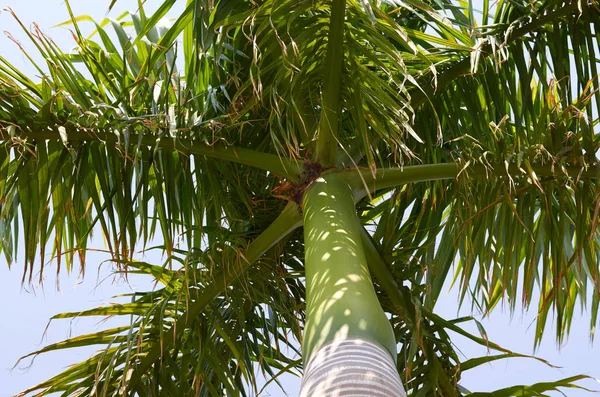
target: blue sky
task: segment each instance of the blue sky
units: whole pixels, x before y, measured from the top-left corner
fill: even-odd
[[[56,289],[56,268],[51,265],[46,268],[44,287],[21,286],[22,262],[15,263],[10,271],[0,256],[0,370],[0,397],[7,397],[35,383],[54,375],[67,365],[88,358],[93,351],[87,350],[66,352],[40,356],[28,371],[17,369],[9,371],[19,357],[50,343],[106,325],[99,320],[82,319],[71,322],[63,320],[51,323],[44,335],[49,318],[56,313],[86,309],[115,300],[110,297],[136,289],[146,290],[152,288],[150,280],[131,278],[128,284],[111,276],[111,266],[101,263],[108,258],[98,253],[90,253],[85,277],[81,279],[76,271],[68,276],[63,268],[59,279],[61,290]],[[577,374],[586,374],[600,378],[598,362],[600,347],[589,343],[589,318],[586,314],[575,317],[570,338],[559,350],[553,338],[553,329],[551,325],[537,355],[562,368],[549,368],[535,361],[520,359],[499,362],[464,373],[462,384],[471,390],[484,391],[511,385],[553,380]],[[62,0],[5,0],[0,2],[1,9],[11,6],[27,27],[36,22],[65,50],[75,45],[67,28],[50,28],[67,19],[67,12]],[[504,347],[520,353],[533,354],[533,347],[535,313],[515,313],[512,317],[508,311],[500,308],[491,317],[482,320],[490,339]],[[71,0],[75,15],[86,14],[100,20],[105,16],[109,0]],[[16,46],[3,35],[0,39],[0,54],[10,60],[28,75],[36,75]],[[468,314],[468,307],[457,313],[457,295],[452,291],[440,298],[436,312],[449,319]],[[24,35],[8,13],[3,11],[0,15],[0,27],[26,43]],[[485,354],[485,349],[478,348],[457,335],[456,344],[467,358]],[[298,395],[299,379],[287,378],[282,381],[289,396]],[[111,16],[119,15],[123,10],[135,11],[135,1],[120,0]],[[283,396],[282,392],[273,386],[264,396]],[[145,3],[148,11],[155,9],[160,1],[150,0]],[[567,396],[583,396],[589,394],[568,389]],[[150,254],[145,260],[156,263],[159,258]],[[593,388],[600,388],[592,381],[581,384]],[[94,246],[99,249],[104,249],[99,239]],[[474,326],[468,329],[477,333]]]

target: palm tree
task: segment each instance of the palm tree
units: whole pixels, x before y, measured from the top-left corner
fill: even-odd
[[[146,15],[141,3],[136,13],[96,22],[94,35],[85,38],[78,26],[91,18],[74,16],[66,1],[78,50],[65,54],[37,28],[28,33],[47,65],[35,65],[41,78],[36,82],[0,57],[0,249],[11,264],[22,238],[25,253],[24,282],[45,269],[34,262],[49,250],[58,266],[85,266],[86,250],[93,231],[102,235],[120,272],[150,274],[161,287],[131,296],[131,302],[55,316],[129,316],[131,324],[69,339],[31,354],[90,345],[104,346],[97,355],[30,389],[23,394],[178,396],[245,395],[256,388],[257,369],[274,382],[280,373],[304,371],[302,396],[364,395],[457,396],[470,393],[459,384],[461,372],[490,361],[521,356],[461,328],[471,317],[446,321],[432,312],[443,286],[452,276],[463,300],[468,297],[486,315],[504,300],[514,309],[519,299],[526,309],[538,295],[536,343],[542,339],[549,313],[555,316],[557,341],[567,337],[577,301],[590,309],[592,337],[600,300],[599,270],[598,127],[600,109],[599,54],[600,9],[597,0],[475,2],[464,0],[328,0],[188,0],[182,14],[167,28],[157,24],[176,2],[166,0],[154,15]],[[460,361],[447,331],[457,332],[499,354]],[[576,377],[471,396],[537,395],[561,387],[578,387]],[[159,238],[166,261],[161,265],[136,261],[135,250]]]

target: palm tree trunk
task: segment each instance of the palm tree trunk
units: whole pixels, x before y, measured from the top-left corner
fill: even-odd
[[[319,177],[306,193],[303,200],[307,313],[303,342],[303,357],[305,364],[305,375],[300,396],[306,397],[349,396],[406,396],[395,366],[396,343],[392,328],[376,296],[361,241],[360,225],[355,211],[352,191],[347,182],[334,173]]]

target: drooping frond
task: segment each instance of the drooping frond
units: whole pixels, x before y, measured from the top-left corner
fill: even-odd
[[[299,317],[295,316],[296,295],[302,287],[291,273],[286,279],[280,278],[279,285],[272,284],[271,280],[284,272],[278,250],[274,248],[261,263],[261,271],[244,277],[240,284],[242,291],[230,289],[225,294],[212,298],[201,314],[186,322],[180,330],[174,328],[185,317],[188,307],[201,300],[213,281],[212,272],[218,272],[221,266],[207,252],[193,251],[184,256],[177,254],[170,259],[183,262],[179,271],[168,270],[167,266],[156,266],[141,262],[126,262],[130,272],[151,276],[160,282],[161,288],[131,296],[131,303],[114,304],[76,313],[66,313],[54,316],[54,320],[91,316],[109,316],[134,319],[130,326],[112,328],[73,338],[48,346],[30,355],[85,346],[99,345],[106,348],[87,360],[71,367],[56,376],[25,391],[21,395],[41,395],[58,392],[68,395],[116,395],[125,387],[140,396],[161,395],[183,395],[214,396],[225,391],[233,395],[248,396],[257,392],[257,364],[267,379],[275,378],[280,372],[293,370],[299,366],[299,350],[291,342],[299,339]],[[135,387],[131,382],[137,368],[145,360],[148,351],[160,345],[162,339],[177,331],[176,342],[171,345],[163,345],[160,359],[153,363],[138,377]]]
[[[513,310],[519,300],[528,308],[539,291],[536,342],[540,342],[548,313],[555,313],[556,335],[559,342],[567,335],[577,300],[583,305],[591,298],[591,331],[596,327],[599,295],[597,256],[598,248],[598,186],[595,178],[600,144],[598,127],[600,100],[596,34],[599,14],[597,4],[573,1],[528,4],[515,2],[498,2],[493,26],[472,29],[479,37],[478,46],[467,59],[456,62],[449,68],[455,75],[417,111],[415,123],[419,130],[441,129],[444,144],[423,154],[424,162],[456,162],[465,166],[465,185],[447,186],[443,203],[436,213],[447,212],[437,257],[422,258],[435,287],[432,296],[434,302],[454,260],[458,258],[457,276],[463,298],[472,293],[485,313],[506,297]],[[483,167],[490,173],[487,178],[469,178],[469,169]],[[455,72],[462,68],[462,75]]]
[[[591,328],[596,327],[600,293],[598,282],[598,124],[600,108],[598,39],[600,14],[598,1],[485,1],[480,15],[471,1],[286,1],[191,1],[170,27],[158,28],[157,23],[177,1],[168,0],[150,17],[141,10],[126,20],[95,23],[96,34],[86,39],[78,24],[90,19],[71,16],[78,48],[75,54],[65,54],[41,31],[29,33],[48,65],[36,65],[42,81],[33,81],[0,57],[0,251],[12,262],[21,233],[25,246],[26,276],[35,274],[34,260],[50,254],[70,268],[78,254],[82,263],[92,230],[101,231],[116,262],[158,278],[165,288],[135,297],[131,304],[88,312],[105,316],[119,310],[138,316],[130,330],[117,329],[52,346],[47,350],[99,342],[110,349],[31,391],[53,387],[68,395],[95,389],[113,393],[126,384],[141,395],[178,387],[208,396],[255,385],[253,365],[260,365],[270,377],[300,365],[283,347],[294,349],[304,321],[303,240],[291,231],[300,225],[298,209],[304,190],[322,173],[333,167],[353,185],[360,217],[372,246],[369,262],[376,279],[376,291],[403,348],[398,367],[412,396],[460,395],[460,371],[494,359],[459,360],[447,331],[461,332],[457,321],[445,321],[434,314],[435,303],[446,281],[453,276],[463,299],[469,296],[484,314],[506,298],[513,310],[520,299],[527,308],[537,299],[538,319],[536,341],[541,339],[548,315],[555,314],[558,340],[566,337],[577,302],[591,308]],[[183,274],[131,261],[136,247],[160,234],[165,252],[182,263]],[[568,386],[577,378],[527,388],[528,395]],[[490,344],[506,359],[517,355]],[[476,343],[485,344],[485,337],[469,336]],[[513,388],[496,392],[508,396]],[[213,360],[203,367],[201,357]]]
[[[67,395],[89,395],[95,393],[116,395],[124,389],[142,396],[157,394],[215,396],[225,392],[235,395],[254,395],[258,389],[256,369],[257,365],[266,379],[277,382],[277,376],[284,372],[300,373],[302,369],[298,356],[301,325],[305,316],[304,303],[303,265],[299,259],[303,248],[299,232],[286,241],[294,247],[286,254],[276,246],[258,263],[259,270],[242,276],[237,287],[227,289],[225,294],[207,300],[206,296],[222,267],[219,260],[206,251],[177,252],[169,259],[182,263],[180,271],[169,270],[167,264],[159,266],[133,261],[126,262],[128,272],[151,277],[162,286],[154,291],[133,293],[130,303],[113,304],[80,312],[59,314],[53,317],[53,321],[90,316],[132,317],[131,325],[111,328],[75,337],[48,346],[27,356],[23,360],[45,353],[87,346],[103,348],[96,355],[19,394],[23,396],[61,392]],[[465,318],[446,320],[428,311],[421,303],[425,295],[425,289],[402,287],[381,298],[384,308],[392,314],[392,324],[402,347],[399,353],[398,367],[409,395],[435,395],[460,396],[468,391],[460,382],[464,372],[493,361],[514,358],[533,358],[545,366],[550,364],[541,359],[512,352],[489,341],[481,324],[477,323],[481,335],[475,335],[465,330],[462,325],[475,319]],[[496,352],[492,355],[462,359],[452,342],[448,331],[455,332],[476,344]],[[527,386],[524,396],[534,396],[543,391],[579,387],[574,383],[585,377],[571,378]],[[211,302],[192,320],[188,320],[188,306],[201,301]],[[140,373],[139,368],[158,346],[161,350],[161,356]]]
[[[171,50],[151,63],[156,42],[164,39],[155,29],[146,35],[155,41],[144,40],[134,46],[116,22],[112,24],[121,41],[120,45],[111,42],[103,27],[96,25],[102,45],[78,35],[79,53],[74,55],[63,54],[50,39],[37,30],[30,35],[49,64],[40,83],[35,83],[0,58],[0,125],[2,136],[0,155],[0,193],[1,201],[0,248],[10,264],[16,254],[21,220],[25,250],[26,274],[32,277],[34,260],[38,255],[44,262],[46,245],[52,243],[52,256],[70,266],[76,253],[83,264],[87,243],[95,226],[101,230],[113,255],[119,258],[130,258],[137,242],[147,243],[159,229],[169,253],[182,233],[188,247],[200,247],[205,226],[217,229],[225,216],[229,223],[243,220],[247,228],[255,222],[267,227],[276,212],[269,202],[280,205],[271,195],[281,176],[293,179],[302,171],[302,164],[270,154],[272,145],[261,133],[261,128],[250,123],[231,123],[228,75],[213,65],[214,73],[205,79],[185,79],[175,72],[176,61],[172,37]],[[234,52],[219,59],[219,68],[233,68]],[[133,21],[143,25],[146,17],[141,12]],[[86,78],[79,69],[80,62],[92,77]]]

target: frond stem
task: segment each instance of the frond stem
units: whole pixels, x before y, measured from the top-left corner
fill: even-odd
[[[370,169],[365,168],[345,170],[339,173],[350,185],[353,189],[356,201],[378,190],[414,183],[439,180],[448,180],[457,178],[463,172],[470,177],[491,178],[504,175],[527,175],[524,170],[515,165],[510,165],[507,169],[503,164],[495,167],[488,167],[481,165],[465,167],[456,163],[443,163],[441,164],[431,164],[408,166],[401,168],[386,168],[378,169],[373,176]],[[538,177],[554,177],[567,176],[580,179],[595,179],[600,177],[600,171],[594,168],[566,167],[560,168],[554,164],[532,166],[532,170]]]
[[[299,181],[298,176],[304,172],[304,161],[284,158],[274,154],[261,152],[249,149],[216,144],[212,145],[192,140],[167,137],[162,137],[146,135],[131,134],[128,138],[129,144],[168,150],[174,150],[186,154],[196,154],[262,169],[285,178],[291,181]],[[67,131],[68,142],[91,142],[95,141],[118,144],[123,142],[124,138],[118,136],[112,132],[89,133],[80,131]],[[24,131],[19,134],[19,139],[36,140],[54,140],[58,141],[62,139],[58,131],[39,130],[37,131]],[[12,139],[0,131],[0,142]]]
[[[400,315],[403,321],[411,327],[413,326],[413,318],[415,318],[414,308],[411,305],[409,296],[403,296],[405,287],[399,286],[384,260],[370,235],[363,225],[361,225],[361,238],[362,244],[369,268],[384,292],[388,295],[396,311],[396,314]]]
[[[323,66],[324,70],[324,83],[321,116],[319,121],[318,134],[316,149],[316,162],[320,163],[323,167],[327,168],[335,166],[337,141],[335,136],[338,131],[339,125],[340,102],[341,92],[341,83],[343,67],[343,56],[344,48],[343,44],[344,24],[346,0],[333,0],[331,7],[331,15],[329,29],[326,58]]]

